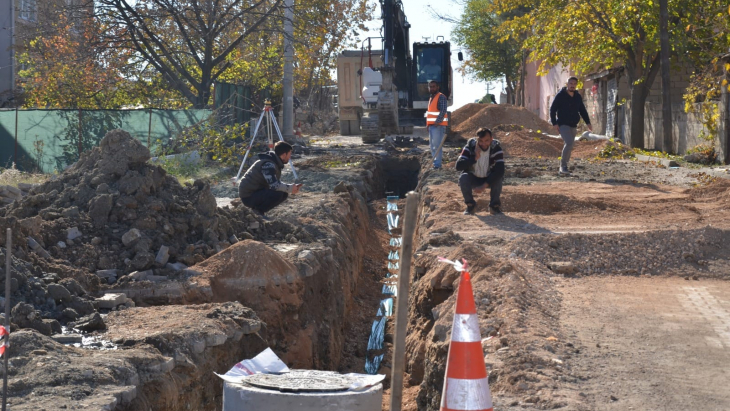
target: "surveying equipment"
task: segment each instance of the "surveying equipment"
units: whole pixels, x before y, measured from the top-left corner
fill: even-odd
[[[265,105],[256,125],[251,141],[243,159],[237,175],[233,180],[234,185],[238,183],[244,166],[261,125],[264,120],[266,121],[266,128],[268,147],[273,150],[274,145],[272,129],[272,125],[277,134],[280,141],[284,141],[283,137],[275,118],[273,112],[270,99],[266,99],[264,103]],[[298,176],[291,159],[290,158],[289,163],[295,181],[297,181]]]

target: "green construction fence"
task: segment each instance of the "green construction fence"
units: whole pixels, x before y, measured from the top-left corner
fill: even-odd
[[[172,110],[141,109],[137,110],[44,110],[40,109],[18,110],[0,110],[0,167],[8,168],[14,162],[17,168],[26,171],[38,171],[49,173],[63,169],[77,160],[80,153],[97,146],[107,131],[118,128],[124,129],[151,149],[153,155],[158,152],[161,144],[165,144],[184,129],[205,120],[214,112],[206,109]]]

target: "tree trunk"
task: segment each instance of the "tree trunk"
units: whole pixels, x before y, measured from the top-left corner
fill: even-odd
[[[522,54],[520,81],[520,107],[526,107],[525,96],[525,87],[526,69],[527,53],[523,49]]]
[[[668,25],[668,0],[660,0],[660,36],[661,52],[662,102],[662,113],[663,135],[661,147],[664,152],[673,152],[671,100],[671,90],[669,58],[670,51]],[[659,135],[654,138],[659,138]]]
[[[633,148],[637,148],[644,149],[644,129],[645,109],[644,105],[646,99],[642,92],[643,83],[640,85],[635,85],[631,88],[630,93],[631,108],[630,109],[630,146]]]

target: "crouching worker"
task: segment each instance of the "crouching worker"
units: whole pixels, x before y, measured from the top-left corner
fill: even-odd
[[[476,207],[476,203],[472,193],[480,193],[486,189],[490,188],[490,197],[489,208],[490,214],[497,214],[501,213],[500,197],[505,170],[503,151],[498,141],[493,139],[491,131],[486,128],[480,128],[477,132],[477,138],[470,139],[462,151],[456,163],[456,169],[463,172],[459,178],[459,184],[467,207],[464,213],[468,215],[474,214]]]
[[[258,159],[245,173],[239,184],[239,195],[244,205],[258,212],[265,218],[265,213],[284,202],[290,194],[297,194],[302,184],[286,184],[280,181],[282,168],[290,161],[293,152],[292,145],[281,141],[274,144],[274,151],[259,154]]]

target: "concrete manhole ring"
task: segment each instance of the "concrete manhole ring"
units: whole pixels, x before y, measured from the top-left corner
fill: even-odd
[[[285,392],[334,392],[347,390],[351,385],[353,379],[334,372],[308,370],[306,371],[292,371],[288,373],[275,375],[271,374],[258,374],[247,377],[244,383],[260,388]]]

